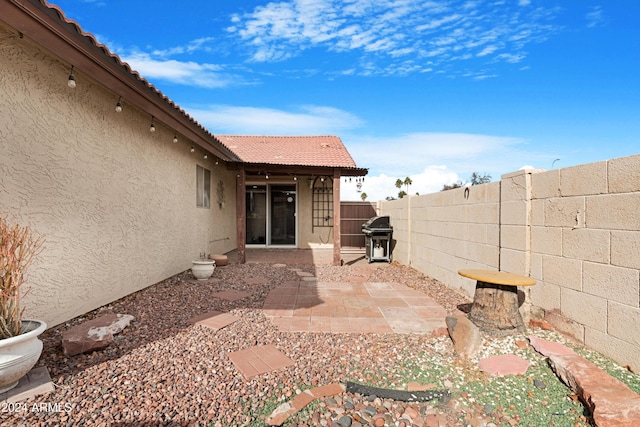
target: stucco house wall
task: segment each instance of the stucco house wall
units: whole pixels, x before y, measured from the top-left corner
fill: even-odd
[[[87,75],[76,72],[77,88],[67,87],[68,68],[51,54],[0,24],[0,214],[45,235],[44,249],[29,272],[31,290],[25,299],[26,316],[42,319],[53,326],[188,269],[200,252],[223,253],[236,248],[235,203],[235,172],[226,169],[223,162],[216,166],[213,156],[205,160],[201,151],[190,152],[190,142],[172,143],[174,132],[156,121],[157,132],[150,133],[150,117],[125,103],[122,113],[115,112],[117,97]],[[209,209],[196,207],[196,164],[211,170],[211,205]],[[223,206],[217,203],[218,182],[223,182],[225,202]]]
[[[535,278],[537,285],[523,289],[525,301],[520,310],[524,317],[544,317],[558,329],[636,371],[640,369],[640,224],[640,155],[549,171],[539,170],[519,171],[505,175],[497,182],[397,200],[381,202],[381,214],[391,216],[396,244],[394,259],[417,269],[470,296],[474,294],[475,282],[457,275],[458,269],[475,268],[507,271]]]

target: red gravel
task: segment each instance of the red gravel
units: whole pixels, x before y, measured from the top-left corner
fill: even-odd
[[[280,333],[262,313],[261,308],[268,292],[280,283],[299,279],[292,267],[312,272],[322,281],[339,281],[354,273],[358,267],[292,265],[280,267],[263,264],[235,264],[216,269],[213,281],[206,283],[193,283],[188,271],[47,331],[41,337],[45,347],[38,366],[46,366],[56,387],[55,391],[26,403],[24,412],[0,412],[0,425],[44,425],[261,425],[274,408],[301,390],[336,382],[344,382],[358,377],[350,361],[356,357],[371,371],[380,373],[380,377],[393,370],[392,353],[402,348],[408,355],[431,351],[429,341],[422,335],[375,334]],[[71,326],[105,313],[132,314],[136,319],[104,350],[72,357],[65,356],[60,345],[61,332]],[[369,281],[403,283],[432,297],[450,312],[469,301],[445,286],[409,268],[394,264],[374,269]],[[265,344],[272,344],[297,363],[293,366],[246,381],[235,368],[225,353]],[[191,317],[213,310],[230,312],[241,319],[218,332],[206,328],[187,324]],[[303,421],[310,425],[332,425],[332,415],[340,415],[323,401],[316,411],[316,418]],[[231,302],[211,297],[214,293],[231,289],[252,293],[250,297]],[[442,425],[458,425],[454,410],[448,407],[425,409],[440,416]],[[245,278],[265,278],[269,283],[262,285],[246,284]],[[49,403],[49,410],[34,410],[33,404]],[[365,396],[350,396],[345,400],[362,401]],[[386,404],[401,414],[395,401]]]

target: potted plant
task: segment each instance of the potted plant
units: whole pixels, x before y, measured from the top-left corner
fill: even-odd
[[[0,393],[6,392],[17,385],[19,380],[36,364],[41,354],[43,345],[38,337],[46,328],[46,323],[38,320],[23,320],[24,308],[20,307],[21,300],[29,290],[23,289],[26,279],[25,273],[34,258],[41,250],[43,241],[42,236],[36,237],[28,226],[24,227],[17,225],[10,226],[5,218],[0,218]]]
[[[191,271],[193,276],[198,280],[205,280],[209,279],[212,275],[215,269],[215,260],[207,259],[206,253],[200,253],[200,259],[192,261],[192,266]]]

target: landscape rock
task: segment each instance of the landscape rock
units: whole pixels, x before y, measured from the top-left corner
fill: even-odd
[[[117,334],[127,327],[134,318],[133,316],[126,314],[107,314],[70,328],[62,333],[62,346],[65,354],[71,356],[107,347],[113,340],[113,335]]]
[[[545,330],[553,330],[553,327],[548,321],[539,319],[530,319],[529,324],[530,328],[539,328]]]
[[[611,427],[634,426],[640,425],[640,395],[634,392],[626,385],[562,344],[530,336],[531,345],[540,353],[548,357],[550,365],[560,379],[572,389],[592,413],[596,427]]]
[[[314,400],[324,397],[330,397],[344,392],[345,388],[342,384],[336,383],[326,385],[306,390],[297,395],[294,399],[289,402],[286,402],[277,407],[266,420],[266,424],[269,426],[280,426],[291,416],[302,409]]]
[[[575,354],[556,355],[552,354],[548,356],[551,367],[556,373],[579,397],[592,413],[595,424],[599,427],[612,427],[635,426],[640,425],[640,395],[634,392],[625,384],[607,373],[582,357]]]
[[[493,376],[516,375],[524,375],[531,364],[529,361],[525,360],[518,356],[511,354],[506,354],[483,359],[479,361],[479,368]]]
[[[534,349],[540,353],[545,356],[556,355],[571,355],[576,353],[573,350],[559,343],[535,337],[536,336],[529,336],[530,342]]]
[[[465,316],[447,316],[445,320],[449,334],[454,344],[454,347],[457,354],[464,357],[473,357],[479,352],[482,346],[482,337],[479,328],[474,324]]]

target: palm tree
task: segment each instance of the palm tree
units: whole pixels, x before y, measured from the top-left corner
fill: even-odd
[[[406,177],[403,182],[403,183],[406,187],[406,192],[408,195],[409,191],[409,187],[413,182],[411,178],[410,177]]]

